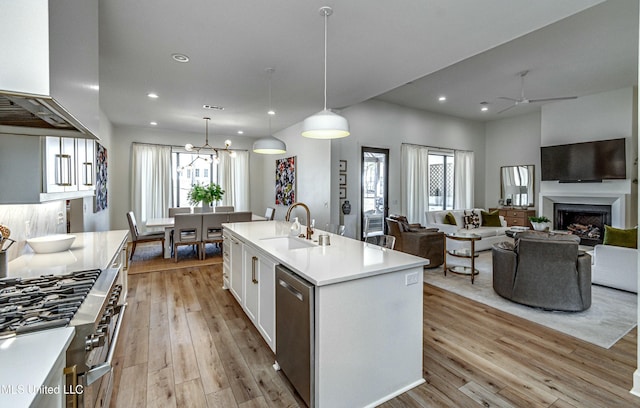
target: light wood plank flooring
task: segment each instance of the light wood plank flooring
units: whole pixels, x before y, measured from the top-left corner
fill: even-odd
[[[129,277],[129,303],[115,359],[114,392],[111,407],[305,407],[283,376],[271,368],[274,356],[230,293],[221,289],[222,264],[181,267],[171,262],[176,269],[134,274]],[[629,394],[636,361],[637,328],[608,350],[603,349],[431,286],[424,284],[424,349],[423,364],[426,383],[384,404],[385,408],[410,407],[639,407],[640,399]]]

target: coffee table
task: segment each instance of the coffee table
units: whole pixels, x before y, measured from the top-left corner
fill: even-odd
[[[474,276],[480,272],[475,267],[475,258],[479,255],[475,253],[475,242],[482,239],[481,235],[470,233],[461,233],[457,232],[452,234],[445,234],[446,238],[450,239],[459,241],[470,242],[470,249],[448,250],[446,248],[446,239],[445,240],[445,258],[444,273],[445,277],[448,269],[451,273],[470,275],[472,285],[474,282]],[[457,257],[471,259],[471,267],[463,266],[447,266],[447,254]]]

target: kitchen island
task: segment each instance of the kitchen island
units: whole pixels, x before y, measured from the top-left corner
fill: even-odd
[[[422,376],[423,284],[423,267],[428,264],[428,260],[330,233],[330,245],[322,246],[317,243],[318,235],[327,233],[316,231],[311,240],[290,236],[290,223],[278,221],[224,224],[224,283],[241,305],[271,348],[278,355],[276,333],[275,267],[280,264],[315,287],[312,307],[311,407],[351,407],[376,406],[424,382]]]

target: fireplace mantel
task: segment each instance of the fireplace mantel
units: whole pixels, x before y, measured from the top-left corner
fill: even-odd
[[[626,228],[626,207],[627,199],[631,193],[631,180],[606,180],[601,183],[562,183],[545,181],[541,182],[539,197],[539,213],[553,220],[554,212],[554,203],[579,204],[611,205],[611,226],[619,228]]]

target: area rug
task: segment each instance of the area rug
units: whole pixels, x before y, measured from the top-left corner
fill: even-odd
[[[637,325],[637,295],[632,293],[617,290],[596,285],[592,285],[592,305],[588,310],[581,312],[551,312],[518,304],[505,299],[495,293],[492,286],[492,266],[491,251],[483,251],[476,259],[476,267],[480,272],[475,278],[475,283],[471,285],[470,276],[448,273],[445,278],[442,267],[431,269],[425,269],[424,282],[517,316],[553,329],[604,348],[609,348]]]

